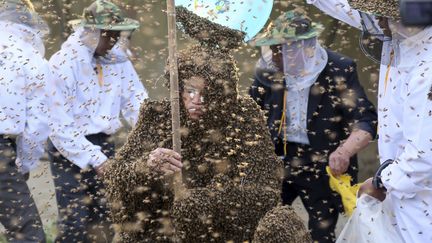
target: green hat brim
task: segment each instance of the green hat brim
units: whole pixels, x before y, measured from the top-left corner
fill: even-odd
[[[269,36],[267,31],[261,34],[260,34],[254,38],[250,41],[249,42],[250,45],[255,46],[267,46],[278,45],[283,44],[288,42],[304,40],[312,38],[317,37],[321,34],[325,27],[321,24],[316,23],[312,23],[310,31],[306,33],[300,35],[290,36],[285,33],[281,33],[281,35],[279,36]]]
[[[70,26],[82,26],[88,28],[104,30],[117,31],[132,31],[138,29],[140,25],[138,21],[130,18],[126,18],[120,23],[118,23],[110,25],[92,24],[88,24],[85,20],[81,19],[78,19],[69,21]]]

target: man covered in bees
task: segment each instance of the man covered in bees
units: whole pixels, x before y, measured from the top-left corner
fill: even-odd
[[[248,240],[274,242],[310,242],[310,237],[302,222],[289,207],[276,207],[280,200],[280,196],[282,161],[278,160],[273,151],[273,147],[263,114],[251,98],[240,96],[237,91],[237,83],[239,79],[235,62],[229,52],[240,44],[243,38],[243,34],[215,24],[194,15],[183,8],[178,8],[177,17],[182,24],[185,32],[200,42],[180,52],[178,56],[182,136],[182,155],[178,154],[172,150],[170,102],[166,100],[162,101],[146,101],[141,108],[139,120],[126,143],[113,160],[109,162],[103,176],[107,187],[107,195],[111,205],[113,218],[118,239],[123,242],[169,242],[173,241],[192,242],[242,242]],[[184,185],[188,196],[175,200],[170,181],[170,176],[177,171],[182,171]],[[273,233],[270,229],[283,229]]]

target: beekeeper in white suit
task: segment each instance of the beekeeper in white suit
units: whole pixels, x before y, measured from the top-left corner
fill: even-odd
[[[362,189],[380,199],[385,197],[392,206],[395,216],[395,224],[405,242],[432,242],[432,236],[432,169],[432,28],[405,27],[400,21],[398,0],[352,0],[348,3],[344,0],[306,0],[331,16],[346,22],[355,27],[362,29],[364,38],[362,49],[366,52],[368,56],[377,60],[381,59],[380,75],[378,95],[379,139],[379,154],[381,166],[373,180],[369,179]],[[379,48],[378,42],[382,42],[382,49],[381,56],[377,55]]]
[[[49,133],[48,124],[48,85],[50,74],[48,62],[44,58],[45,50],[42,37],[49,32],[48,27],[35,11],[30,1],[12,0],[0,0],[0,135],[0,222],[6,229],[6,239],[10,242],[45,242],[45,238],[40,217],[26,181],[30,171],[36,167],[40,158],[44,152],[44,145]]]
[[[50,60],[51,67],[56,77],[56,94],[54,100],[52,122],[53,127],[49,145],[49,156],[56,189],[56,197],[59,210],[60,228],[56,241],[65,242],[110,242],[113,237],[103,193],[103,185],[97,177],[101,176],[106,160],[114,155],[114,134],[123,126],[121,122],[121,116],[132,126],[136,124],[141,103],[148,97],[147,93],[127,55],[127,42],[131,34],[139,25],[138,21],[126,18],[118,7],[109,1],[97,0],[84,10],[83,18],[72,24],[77,24],[74,32],[62,46],[60,51],[53,55]]]

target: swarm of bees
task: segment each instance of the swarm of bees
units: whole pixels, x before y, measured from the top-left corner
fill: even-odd
[[[264,216],[272,218],[273,212],[267,213],[279,204],[283,162],[277,158],[266,125],[263,113],[251,98],[240,96],[236,90],[239,79],[235,61],[229,52],[229,48],[237,47],[241,40],[242,34],[211,23],[183,9],[179,9],[179,21],[183,24],[185,32],[200,42],[179,52],[178,59],[180,86],[190,77],[197,76],[205,79],[204,105],[206,111],[198,121],[189,119],[183,103],[181,107],[183,181],[189,192],[188,197],[175,201],[170,185],[170,179],[149,169],[146,163],[149,153],[157,147],[171,148],[171,118],[169,100],[157,101],[146,101],[142,107],[138,123],[129,136],[126,143],[111,163],[106,178],[108,196],[113,206],[113,220],[116,225],[119,239],[123,242],[167,242],[179,240],[183,242],[240,242],[252,240],[259,222]],[[275,210],[280,221],[280,229],[288,225],[289,230],[274,231],[275,220],[263,220],[260,226],[261,232],[258,236],[273,235],[274,242],[283,242],[292,234],[309,235],[303,224],[293,223],[302,221],[289,207]],[[198,35],[198,30],[213,33],[205,37]],[[259,143],[254,142],[259,137]]]
[[[176,7],[177,16],[176,17],[178,22],[181,23],[182,27],[187,34],[191,37],[197,40],[202,44],[210,48],[217,47],[221,51],[229,51],[238,47],[242,44],[245,34],[246,33],[234,30],[228,28],[212,22],[206,19],[200,17],[192,13],[184,7]]]

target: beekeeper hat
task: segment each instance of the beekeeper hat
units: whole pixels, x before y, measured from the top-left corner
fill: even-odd
[[[286,43],[289,41],[296,41],[308,39],[319,36],[319,34],[324,30],[323,25],[313,22],[307,17],[300,12],[292,10],[287,12],[280,16],[273,22],[269,25],[265,31],[258,35],[253,39],[249,43],[253,46],[268,46],[281,44]]]
[[[103,30],[122,31],[131,31],[137,29],[139,26],[139,22],[130,18],[126,18],[119,7],[113,3],[108,1],[102,0],[97,0],[84,10],[82,19],[73,20],[69,22],[72,26],[80,25],[85,27]]]

